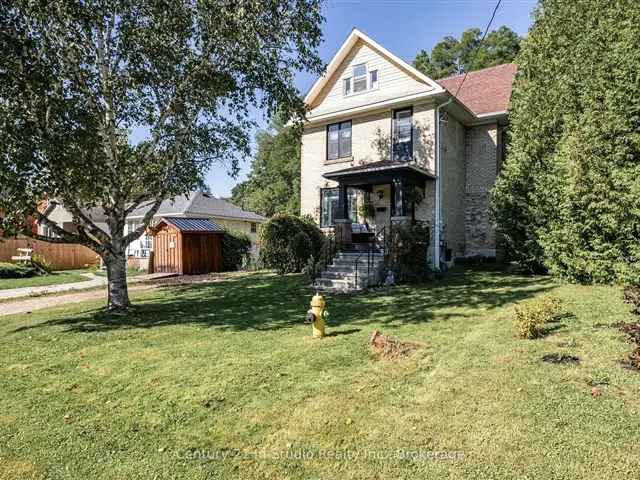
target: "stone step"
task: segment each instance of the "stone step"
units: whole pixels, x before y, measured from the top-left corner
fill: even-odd
[[[347,278],[354,279],[355,277],[355,271],[335,270],[326,270],[320,274],[318,278],[337,279],[343,279]],[[363,272],[358,271],[358,277],[364,277],[375,278],[375,272],[371,271],[368,275],[366,271]]]
[[[359,278],[357,284],[355,283],[353,279],[328,279],[323,277],[316,279],[315,287],[319,289],[331,289],[337,291],[351,291],[360,290],[367,287],[369,284],[369,280]]]

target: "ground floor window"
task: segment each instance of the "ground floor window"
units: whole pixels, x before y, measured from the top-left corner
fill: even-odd
[[[321,189],[321,227],[330,227],[334,225],[339,209],[339,188]],[[356,189],[348,188],[347,190],[349,217],[352,221],[356,221],[357,211],[357,193]]]

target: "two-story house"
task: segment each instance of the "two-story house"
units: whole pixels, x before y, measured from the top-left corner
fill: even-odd
[[[503,156],[503,133],[508,121],[507,109],[516,66],[508,64],[469,73],[436,81],[428,77],[355,28],[329,63],[324,75],[315,82],[305,98],[309,111],[302,138],[301,163],[301,213],[311,215],[323,229],[335,228],[348,237],[354,227],[380,231],[397,222],[424,221],[432,227],[430,257],[436,267],[457,257],[472,256],[496,256],[496,234],[488,213],[488,194],[497,176]]]

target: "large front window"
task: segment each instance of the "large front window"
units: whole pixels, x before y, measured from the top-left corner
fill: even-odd
[[[408,109],[398,110],[394,111],[393,124],[393,160],[398,161],[408,161],[412,159],[413,150],[412,133],[412,109]]]
[[[338,123],[327,125],[327,160],[334,160],[345,157],[351,157],[351,152],[352,126],[351,121],[347,121]]]
[[[330,227],[334,225],[339,211],[339,189],[337,188],[321,189],[321,227]],[[349,210],[348,215],[351,220],[355,220],[357,213],[357,194],[355,189],[347,188],[348,208]]]

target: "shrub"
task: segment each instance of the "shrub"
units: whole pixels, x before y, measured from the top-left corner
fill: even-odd
[[[640,285],[629,285],[624,288],[623,294],[624,296],[624,301],[632,306],[632,311],[636,314],[640,314]]]
[[[280,214],[275,216],[262,226],[261,233],[261,249],[260,254],[261,260],[265,267],[276,269],[279,274],[299,272],[304,268],[310,257],[319,258],[324,242],[324,236],[320,229],[309,219],[286,214]]]
[[[433,271],[429,266],[428,249],[430,237],[430,232],[429,225],[425,223],[417,223],[413,225],[403,224],[393,226],[393,230],[392,245],[390,259],[391,267],[394,271],[396,275],[396,280],[400,282],[417,282],[426,280],[431,278]]]
[[[31,261],[37,271],[38,270],[45,274],[51,274],[53,270],[51,263],[45,259],[42,255],[37,254],[33,254]]]
[[[531,339],[537,338],[543,335],[547,324],[553,321],[561,308],[561,302],[557,297],[545,296],[527,303],[516,305],[515,310],[515,325],[517,329],[517,333],[520,338]]]
[[[24,278],[31,277],[37,275],[37,271],[32,267],[27,265],[6,263],[0,263],[0,278],[13,279],[20,278]]]
[[[248,235],[242,232],[226,230],[222,238],[222,271],[235,271],[241,268],[246,261],[247,263],[251,248],[251,241]]]

